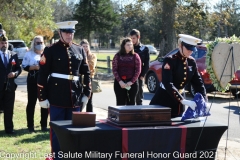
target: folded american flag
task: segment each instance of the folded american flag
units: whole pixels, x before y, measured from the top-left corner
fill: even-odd
[[[196,110],[192,110],[189,106],[186,111],[183,115],[181,121],[184,121],[186,119],[196,118],[201,117],[208,116],[212,115],[209,113],[209,109],[206,104],[205,100],[201,94],[200,93],[196,93],[193,99],[193,100],[196,104],[197,105],[195,109]]]

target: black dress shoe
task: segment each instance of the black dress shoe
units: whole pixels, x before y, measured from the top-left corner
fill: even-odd
[[[5,131],[7,135],[8,134],[15,134],[15,132],[13,131]]]
[[[45,132],[50,130],[46,127],[43,127],[42,126],[41,131]]]
[[[30,133],[35,132],[34,128],[28,128],[28,129]]]

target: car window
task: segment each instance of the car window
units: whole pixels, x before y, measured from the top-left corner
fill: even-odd
[[[199,49],[198,50],[192,53],[191,56],[196,59],[202,58],[206,53],[206,51],[207,50]]]
[[[149,49],[152,49],[152,46],[146,45]]]
[[[19,48],[26,47],[25,43],[21,42],[10,42],[14,47],[15,48]]]

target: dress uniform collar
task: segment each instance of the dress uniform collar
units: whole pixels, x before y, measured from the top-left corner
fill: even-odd
[[[62,46],[67,48],[71,46],[72,44],[73,43],[67,44],[65,43],[60,40],[57,42]]]
[[[184,62],[185,62],[187,58],[183,56],[180,52],[180,51],[176,53],[177,57],[178,57]]]

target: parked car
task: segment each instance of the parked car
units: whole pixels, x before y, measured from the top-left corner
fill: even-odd
[[[158,55],[158,51],[157,50],[154,46],[150,45],[145,45],[148,47],[150,54],[153,54]]]
[[[163,59],[168,56],[174,54],[178,52],[178,48],[173,50],[167,54],[163,57],[159,57],[155,60],[150,63],[148,72],[146,74],[145,79],[145,83],[150,93],[155,93],[157,89],[159,86],[159,84],[162,80],[162,69]],[[195,58],[198,68],[198,70],[202,78],[207,92],[211,92],[216,90],[212,83],[212,82],[209,75],[206,70],[206,66],[205,63],[207,50],[205,46],[197,46],[197,51],[193,52],[191,56]],[[230,89],[232,93],[235,97],[240,96],[239,92],[240,88],[240,70],[237,70],[235,74],[235,78],[229,83],[231,84]],[[189,91],[192,94],[194,94],[193,86],[189,85],[184,88]]]
[[[29,49],[28,48],[23,40],[9,40],[8,42],[12,44],[14,48],[13,47],[13,51],[17,53],[20,64],[22,63],[23,58],[25,54]]]

